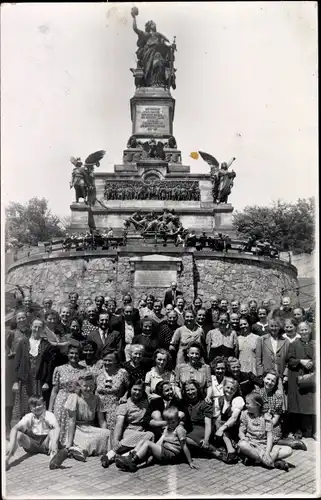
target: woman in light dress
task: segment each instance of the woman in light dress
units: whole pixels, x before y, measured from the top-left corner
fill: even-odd
[[[243,372],[256,374],[256,349],[259,336],[251,332],[250,331],[248,320],[244,318],[240,318],[240,333],[238,337],[239,353],[239,359],[241,366],[241,371]]]
[[[68,434],[66,447],[69,451],[71,456],[77,460],[85,462],[87,456],[100,455],[107,453],[109,445],[110,433],[107,427],[103,412],[100,397],[94,394],[95,386],[95,376],[91,372],[87,372],[79,376],[79,391],[70,394],[64,406],[68,413]],[[97,416],[99,427],[95,426],[95,420]]]

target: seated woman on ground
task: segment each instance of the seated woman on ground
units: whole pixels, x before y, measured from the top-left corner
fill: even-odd
[[[69,455],[77,460],[85,462],[87,456],[100,455],[105,454],[108,449],[110,434],[102,410],[102,404],[99,396],[94,394],[95,388],[95,377],[91,372],[87,372],[79,377],[79,393],[74,392],[70,394],[65,404],[65,408],[68,412],[68,421],[67,448],[69,451]],[[98,417],[99,427],[94,426],[96,417]]]
[[[168,381],[161,380],[157,385],[154,392],[160,397],[152,399],[149,403],[144,419],[144,427],[154,433],[156,439],[160,438],[165,427],[166,427],[167,423],[163,416],[163,411],[169,407],[176,407],[179,411],[179,417],[187,432],[192,431],[192,425],[187,408],[183,400],[178,398],[175,394],[172,384]]]
[[[116,463],[117,467],[125,471],[136,472],[138,464],[144,462],[150,457],[152,457],[162,464],[169,464],[177,461],[180,456],[184,455],[191,469],[199,469],[193,461],[186,442],[186,431],[180,422],[179,413],[178,409],[174,407],[170,407],[163,412],[163,416],[166,421],[166,426],[160,439],[155,443],[151,441],[140,441],[131,453],[126,457],[116,457]]]
[[[126,402],[118,406],[116,424],[113,439],[113,448],[105,455],[101,458],[102,466],[107,469],[114,461],[116,456],[127,452],[134,448],[139,442],[149,440],[154,440],[154,436],[152,432],[149,431],[145,432],[143,426],[143,420],[148,404],[148,400],[145,391],[145,385],[143,380],[137,379],[133,384],[129,392],[130,396]]]
[[[237,463],[238,459],[235,447],[238,439],[238,430],[239,418],[244,405],[244,399],[239,394],[239,383],[234,379],[225,376],[223,384],[223,391],[224,395],[220,397],[218,401],[219,405],[219,410],[215,417],[215,426],[216,430],[215,437],[215,444],[218,445],[222,439],[228,454],[224,453],[223,460],[225,463],[232,464]]]
[[[242,413],[240,421],[238,450],[244,457],[244,464],[249,465],[259,463],[269,468],[279,468],[288,472],[290,465],[282,459],[289,457],[292,453],[292,449],[288,446],[284,446],[274,445],[272,432],[273,426],[271,416],[268,414],[263,415],[263,400],[259,393],[254,392],[246,397],[246,409]]]
[[[68,451],[64,448],[59,449],[59,428],[58,423],[53,413],[46,410],[44,399],[41,397],[35,397],[31,396],[29,400],[30,413],[28,413],[12,428],[6,457],[6,464],[8,467],[10,458],[13,456],[18,446],[22,446],[25,451],[30,454],[42,453],[50,456],[49,469],[57,469],[68,456]]]
[[[170,382],[174,387],[175,377],[174,372],[168,369],[169,365],[171,361],[170,353],[164,349],[157,349],[154,354],[154,365],[149,372],[148,371],[145,378],[146,392],[149,400],[159,396],[155,391],[157,385],[161,380],[165,380]]]
[[[193,380],[183,383],[182,391],[183,399],[185,402],[189,412],[189,416],[193,427],[191,431],[187,433],[186,440],[187,444],[195,451],[202,449],[204,451],[212,456],[217,456],[217,454],[213,447],[209,443],[212,432],[212,419],[213,411],[212,404],[208,403],[204,400],[204,395],[201,390],[199,384]]]
[[[296,440],[290,437],[282,437],[282,431],[281,420],[287,419],[288,415],[283,413],[283,395],[278,389],[278,376],[275,370],[267,370],[263,376],[263,382],[264,386],[257,391],[263,399],[263,408],[262,410],[263,414],[270,414],[272,419],[272,426],[273,444],[277,443],[280,445],[284,445],[289,446],[293,449],[300,449],[306,451],[307,448],[304,442],[300,440]]]

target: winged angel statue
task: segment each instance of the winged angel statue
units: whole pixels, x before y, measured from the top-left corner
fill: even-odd
[[[228,197],[231,193],[231,190],[233,186],[233,181],[236,176],[236,174],[233,170],[229,171],[229,168],[235,160],[237,158],[233,157],[228,163],[222,162],[220,167],[220,165],[216,158],[207,153],[199,151],[199,153],[203,160],[207,162],[211,167],[210,171],[212,182],[212,186],[213,202],[217,204],[222,203],[227,203]]]
[[[71,157],[70,160],[74,167],[70,184],[70,188],[74,187],[76,196],[76,203],[79,203],[79,199],[82,198],[87,205],[94,205],[96,198],[96,191],[94,177],[94,167],[100,167],[100,161],[105,155],[106,151],[100,150],[89,155],[83,164],[80,157]]]

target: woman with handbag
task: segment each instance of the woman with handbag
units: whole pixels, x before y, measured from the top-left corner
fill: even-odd
[[[315,355],[315,344],[311,337],[311,326],[306,322],[301,322],[298,326],[298,332],[301,337],[290,344],[288,366],[289,370],[288,377],[288,409],[293,432],[296,439],[303,437],[315,437],[316,423],[316,410],[315,399],[316,383],[315,372],[316,368]]]

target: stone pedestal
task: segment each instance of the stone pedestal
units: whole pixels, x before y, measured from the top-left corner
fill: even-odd
[[[102,230],[112,227],[115,234],[122,234],[124,220],[140,209],[142,214],[154,211],[161,213],[165,209],[174,209],[185,229],[195,229],[197,233],[204,231],[208,234],[220,231],[233,237],[232,224],[233,207],[229,204],[216,205],[213,203],[211,178],[209,174],[191,174],[189,165],[182,165],[181,152],[178,148],[173,133],[173,125],[175,102],[168,89],[158,88],[138,88],[130,101],[132,128],[132,134],[124,151],[122,164],[114,166],[114,173],[95,172],[95,181],[98,203],[92,208],[96,227]],[[71,204],[72,222],[71,230],[79,232],[87,229],[88,214],[86,204]],[[147,148],[150,140],[162,148],[151,153]]]

